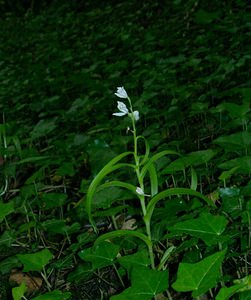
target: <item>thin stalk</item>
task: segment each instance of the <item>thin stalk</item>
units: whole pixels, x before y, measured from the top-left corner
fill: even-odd
[[[167,293],[168,300],[173,300],[173,299],[169,291],[167,289],[166,291],[166,295]]]
[[[224,275],[222,265],[220,267],[221,280],[220,283],[221,283],[221,287],[225,287],[225,282],[224,284],[223,277]],[[221,242],[218,243],[219,249],[221,252],[223,248]]]
[[[118,227],[117,222],[114,215],[111,217],[113,225],[115,230],[118,230]]]
[[[48,280],[45,269],[43,266],[43,272],[40,273],[44,280],[49,291],[51,291],[52,287]]]
[[[128,96],[128,99],[130,107],[131,116],[133,131],[132,129],[134,144],[134,152],[135,168],[139,186],[144,192],[144,183],[140,175],[140,160],[138,154],[137,135],[135,123],[135,117],[134,119],[133,109],[130,98]],[[148,248],[151,263],[151,267],[155,270],[154,256],[153,249],[152,245],[149,245]],[[146,213],[146,208],[145,197],[144,195],[140,195],[139,197],[142,210],[143,216],[144,217]],[[145,222],[145,223],[147,235],[150,241],[152,240],[151,237],[151,233],[150,222]]]
[[[3,127],[3,135],[2,134],[3,140],[3,144],[5,153],[4,154],[3,156],[5,163],[7,159],[7,153],[6,155],[7,147],[7,141],[6,136],[5,127]],[[8,181],[8,177],[9,176],[5,175],[5,183],[3,191],[0,194],[0,196],[2,196],[7,192],[9,183]],[[5,125],[5,116],[3,112],[3,126]]]
[[[125,287],[125,285],[123,281],[121,276],[120,275],[118,270],[115,264],[113,264],[114,269],[121,284],[124,289]]]

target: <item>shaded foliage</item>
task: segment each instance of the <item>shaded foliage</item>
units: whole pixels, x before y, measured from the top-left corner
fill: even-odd
[[[80,253],[86,248],[95,258],[96,248],[91,248],[97,236],[91,229],[84,204],[89,184],[107,162],[122,152],[132,150],[132,137],[125,131],[129,124],[127,119],[110,118],[116,108],[115,87],[124,85],[141,116],[136,129],[149,141],[153,154],[166,149],[179,152],[181,157],[162,157],[155,163],[160,188],[195,187],[217,204],[215,211],[195,199],[175,197],[168,202],[159,204],[155,207],[152,232],[157,262],[170,245],[177,248],[168,261],[170,294],[175,299],[190,299],[192,289],[182,286],[182,290],[172,288],[180,261],[183,269],[187,262],[195,267],[215,256],[218,251],[229,247],[221,269],[227,286],[231,286],[237,277],[244,277],[248,283],[248,264],[250,245],[250,174],[251,170],[250,117],[251,79],[249,65],[251,59],[250,36],[251,8],[248,1],[112,1],[0,1],[1,20],[0,45],[0,97],[1,123],[0,128],[1,174],[1,227],[0,246],[12,250],[0,260],[0,270],[5,277],[14,269],[23,269],[18,255],[32,255],[47,247],[55,257],[44,265],[43,275],[47,280],[40,291],[34,290],[28,297],[54,290],[62,297],[60,290],[66,292],[67,283],[72,283],[72,294],[76,293],[75,281],[100,283],[100,289],[95,291],[95,298],[102,294],[102,287],[108,297],[132,284],[132,288],[123,292],[125,297],[146,288],[137,286],[138,268],[131,272],[131,264],[125,266],[114,256],[110,265],[94,267],[96,259],[82,262]],[[122,223],[133,215],[143,231],[138,204],[130,202],[132,195],[116,187],[98,192],[94,201],[96,212],[94,216],[101,235],[114,228],[113,217],[122,217]],[[111,244],[124,255],[138,253],[145,247],[131,238],[124,238]],[[206,215],[223,223],[221,231],[214,227],[207,231],[208,221],[203,221],[206,234],[190,234]],[[249,287],[244,281],[233,284],[233,289],[221,291],[227,295]],[[118,171],[119,180],[136,184],[133,175],[124,171]],[[161,282],[163,276],[143,268],[140,274],[149,274]],[[90,290],[82,299],[93,299]],[[215,283],[214,298],[221,287]],[[141,153],[145,151],[143,142],[139,146]],[[123,206],[117,206],[118,199],[123,201]],[[235,299],[244,299],[243,292]],[[107,281],[116,283],[108,288]],[[113,272],[108,277],[106,267]],[[119,273],[123,279],[125,286],[121,283]],[[106,180],[113,180],[110,174]],[[183,224],[191,226],[190,231]],[[184,281],[179,276],[178,283]]]

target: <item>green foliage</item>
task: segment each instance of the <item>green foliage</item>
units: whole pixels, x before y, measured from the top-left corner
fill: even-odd
[[[131,276],[132,286],[124,291],[119,295],[111,297],[111,299],[124,300],[129,298],[134,300],[139,299],[146,300],[151,299],[162,292],[167,289],[168,285],[168,271],[161,272],[141,267],[137,267],[132,270]]]
[[[12,289],[12,295],[14,300],[22,300],[23,297],[26,291],[26,287],[24,282],[18,287],[16,287]]]
[[[104,242],[97,245],[96,245],[95,249],[90,249],[82,250],[79,254],[80,258],[86,261],[88,261],[92,263],[93,270],[94,269],[96,269],[104,267],[111,265],[118,254],[119,250],[119,246],[112,244],[108,242]]]
[[[180,263],[177,275],[177,281],[172,285],[175,290],[180,291],[193,291],[192,296],[197,297],[206,292],[211,288],[214,287],[219,277],[219,273],[220,267],[224,258],[226,251],[221,251],[223,252],[218,252],[205,258],[201,261],[197,263],[193,264],[184,263]]]
[[[62,292],[58,290],[54,290],[54,291],[38,296],[34,298],[31,299],[36,300],[48,300],[52,299],[57,300],[65,300],[70,299],[71,295],[72,294],[65,292],[67,293],[62,293]]]
[[[24,267],[24,272],[35,271],[41,271],[45,266],[51,260],[53,256],[49,250],[48,249],[44,249],[39,252],[32,254],[18,254],[17,256],[19,260],[20,260]]]
[[[159,1],[14,1],[0,0],[0,82],[0,273],[8,279],[17,270],[32,278],[40,277],[44,280],[41,289],[25,292],[25,286],[19,282],[12,290],[13,299],[150,299],[155,298],[184,299],[197,298],[242,300],[250,298],[250,268],[251,180],[250,74],[249,67],[251,56],[249,38],[251,11],[249,1],[169,1],[166,6]],[[137,125],[138,136],[132,136],[134,129],[128,118],[119,119],[111,116],[117,106],[113,88],[123,85],[133,98],[133,105],[140,115]],[[140,186],[143,196],[135,192]],[[9,289],[6,298],[12,298]],[[135,157],[135,140],[137,144],[137,152]]]
[[[221,241],[221,235],[224,231],[226,227],[227,223],[227,219],[223,216],[215,216],[204,212],[201,216],[195,219],[181,222],[177,223],[173,226],[168,228],[170,231],[176,233],[181,233],[188,234],[195,237],[201,238],[206,244],[210,246],[210,245],[215,244]]]

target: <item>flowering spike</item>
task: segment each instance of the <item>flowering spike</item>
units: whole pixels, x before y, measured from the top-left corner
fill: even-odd
[[[113,115],[118,116],[123,116],[128,114],[128,110],[126,106],[123,102],[117,101],[118,104],[117,107],[120,112],[116,113],[113,113]]]
[[[125,87],[117,87],[117,92],[115,94],[117,97],[126,99],[129,98],[125,89],[123,88]]]

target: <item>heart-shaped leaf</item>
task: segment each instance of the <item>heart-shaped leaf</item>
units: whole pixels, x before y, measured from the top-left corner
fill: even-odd
[[[207,213],[205,213],[196,219],[180,222],[169,228],[169,230],[175,233],[183,233],[188,234],[195,237],[201,238],[207,245],[211,245],[217,243],[219,239],[219,237],[223,232],[224,231],[227,224],[227,219],[223,216],[215,216],[211,214]]]
[[[123,291],[121,294],[111,297],[112,300],[149,300],[162,292],[168,288],[168,271],[158,271],[146,268],[147,267],[135,267],[132,271],[132,287],[129,288]]]
[[[53,254],[47,249],[43,249],[42,251],[32,254],[18,254],[17,256],[18,258],[24,266],[23,272],[35,271],[41,271],[48,263],[53,257]]]
[[[66,293],[62,293],[62,292],[58,290],[54,290],[54,291],[38,296],[32,299],[33,300],[64,300],[70,299],[71,295],[71,293],[67,292]]]
[[[89,248],[85,250],[80,251],[79,254],[80,258],[84,260],[92,263],[93,269],[101,268],[107,266],[112,265],[119,251],[119,246],[106,241],[103,242],[96,245],[92,248]]]
[[[134,254],[120,257],[121,258],[118,258],[119,263],[125,268],[126,268],[129,273],[133,268],[133,267],[137,266],[146,267],[150,265],[150,261],[148,253],[145,249],[140,251],[139,251]]]
[[[12,295],[14,300],[21,300],[23,297],[25,293],[27,288],[26,287],[25,283],[23,281],[22,284],[19,286],[12,289]]]
[[[11,214],[14,210],[14,204],[13,202],[10,202],[6,203],[0,203],[0,222],[2,222],[2,221],[7,215]]]
[[[182,292],[193,291],[192,296],[197,297],[206,292],[211,288],[215,286],[216,283],[219,276],[219,271],[226,252],[226,250],[219,252],[207,257],[201,261],[197,263],[193,264],[187,263],[180,263],[178,270],[177,279],[172,286],[176,291]]]

